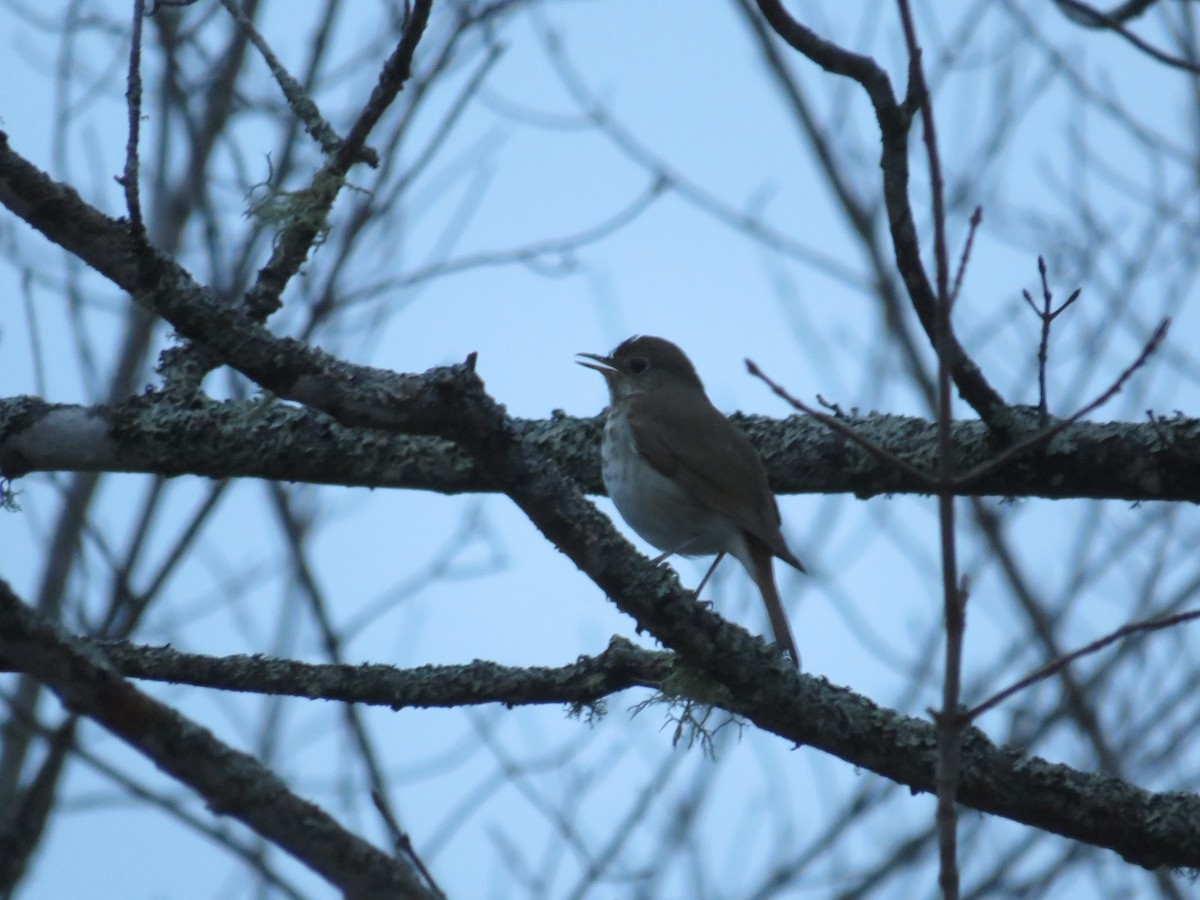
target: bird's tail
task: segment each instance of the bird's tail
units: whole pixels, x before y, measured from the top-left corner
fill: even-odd
[[[773,555],[770,549],[760,541],[751,539],[747,541],[754,568],[751,574],[762,595],[766,608],[777,646],[789,653],[795,666],[800,668],[800,657],[790,629],[789,622],[776,586],[773,571]]]

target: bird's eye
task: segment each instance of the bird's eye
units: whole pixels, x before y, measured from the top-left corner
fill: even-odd
[[[634,358],[629,362],[630,371],[635,375],[644,373],[649,368],[649,364],[647,360],[643,358]]]

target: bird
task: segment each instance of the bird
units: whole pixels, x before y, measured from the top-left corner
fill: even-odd
[[[659,563],[676,554],[690,557],[716,554],[716,558],[695,592],[699,592],[726,553],[739,560],[762,595],[777,646],[799,668],[800,659],[774,578],[773,559],[777,557],[803,573],[807,570],[787,546],[781,528],[781,518],[764,463],[746,436],[713,406],[691,361],[677,345],[661,337],[634,335],[606,355],[579,352],[579,364],[602,373],[611,397],[600,446],[604,486],[621,516],[638,535],[663,553],[654,562]]]

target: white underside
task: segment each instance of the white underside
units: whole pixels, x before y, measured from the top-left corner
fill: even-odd
[[[612,414],[606,423],[602,452],[602,475],[607,491],[621,515],[639,536],[664,553],[700,556],[726,552],[738,559],[748,571],[753,571],[748,548],[741,529],[731,524],[727,517],[698,504],[677,484],[656,470],[639,455],[633,446],[630,430],[619,426],[619,414]]]

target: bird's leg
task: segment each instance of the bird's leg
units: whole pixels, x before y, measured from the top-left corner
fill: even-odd
[[[697,587],[694,592],[698,597],[709,579],[726,553],[723,551],[718,553],[714,561]]]
[[[668,551],[661,554],[651,561],[656,565],[660,565],[672,556],[685,550],[688,546],[694,542],[695,538],[691,538],[686,542]],[[725,555],[724,551],[718,553],[714,561],[697,587],[693,593],[698,597],[715,570],[717,566]]]

